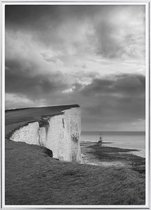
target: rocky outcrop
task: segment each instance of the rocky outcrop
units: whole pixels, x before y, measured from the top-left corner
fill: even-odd
[[[70,161],[81,162],[80,138],[81,130],[81,115],[79,106],[74,108],[67,109],[65,110],[57,113],[53,115],[48,116],[42,116],[40,120],[35,122],[30,122],[22,127],[14,131],[12,135],[10,136],[10,140],[12,140],[18,142],[25,142],[29,144],[34,144],[46,147],[47,148],[52,151],[52,156],[60,160],[66,161]]]

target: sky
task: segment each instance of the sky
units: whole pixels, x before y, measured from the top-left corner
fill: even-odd
[[[67,104],[80,104],[82,112],[82,130],[105,131],[143,131],[145,128],[145,77],[146,73],[145,60],[145,7],[142,5],[5,5],[5,89],[6,109],[25,107],[48,106]]]

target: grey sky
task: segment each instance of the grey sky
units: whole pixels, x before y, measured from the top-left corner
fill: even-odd
[[[5,70],[6,78],[6,108],[14,108],[32,106],[40,106],[78,103],[82,109],[82,120],[83,130],[144,130],[145,107],[145,10],[144,6],[117,6],[105,6],[101,5],[93,6],[77,6],[30,6],[6,6],[6,66]]]

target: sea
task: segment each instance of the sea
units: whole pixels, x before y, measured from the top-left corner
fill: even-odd
[[[115,147],[127,149],[133,149],[138,151],[133,151],[130,153],[143,157],[145,157],[145,132],[108,132],[90,131],[82,131],[81,136],[81,141],[84,142],[98,142],[101,136],[103,141],[107,146],[111,147]]]

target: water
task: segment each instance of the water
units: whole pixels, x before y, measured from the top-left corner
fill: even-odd
[[[106,146],[113,147],[117,147],[127,149],[135,149],[139,151],[136,151],[130,152],[138,156],[145,157],[145,133],[143,132],[91,132],[87,131],[89,132],[82,132],[81,139],[81,141],[87,141],[94,142],[98,142],[98,141],[101,135],[102,139],[104,140],[102,141],[107,143]]]

